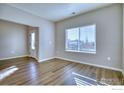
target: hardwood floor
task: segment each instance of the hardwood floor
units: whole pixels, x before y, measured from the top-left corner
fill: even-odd
[[[19,69],[13,73],[0,81],[0,85],[78,85],[85,84],[90,85],[90,83],[96,85],[100,82],[111,85],[124,85],[124,77],[123,77],[121,72],[115,71],[110,70],[96,67],[92,66],[85,65],[68,61],[58,59],[54,59],[41,63],[35,62],[37,61],[31,58],[19,58],[17,59],[16,59],[0,61],[0,71],[1,71],[6,68],[13,66],[15,66]],[[88,83],[84,82],[87,81]],[[96,80],[96,82],[93,81]],[[100,84],[103,85],[105,84]]]

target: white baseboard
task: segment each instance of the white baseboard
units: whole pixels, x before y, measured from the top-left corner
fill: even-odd
[[[124,71],[122,71],[123,77],[124,75]]]
[[[40,62],[44,62],[48,60],[50,60],[56,58],[69,61],[73,62],[78,63],[84,64],[97,67],[108,69],[116,71],[119,71],[123,73],[123,74],[124,76],[124,72],[122,70],[122,69],[115,68],[111,67],[105,66],[94,64],[93,64],[86,62],[75,60],[73,60],[61,57],[53,57],[45,59],[37,61]]]
[[[118,71],[122,72],[122,69],[115,68],[106,66],[99,65],[86,62],[75,60],[73,60],[61,57],[56,57],[56,58],[64,60],[71,61],[77,63],[79,63],[89,65],[102,68],[109,69],[111,70]]]
[[[55,58],[57,57],[51,57],[49,58],[44,59],[37,61],[41,63],[42,62],[46,62],[44,61],[50,60]]]
[[[39,59],[35,57],[33,57],[29,55],[28,56],[28,57],[33,58],[39,62]]]
[[[11,59],[24,57],[28,57],[28,55],[23,55],[21,56],[17,56],[13,57],[1,58],[0,59],[1,60],[6,60]]]

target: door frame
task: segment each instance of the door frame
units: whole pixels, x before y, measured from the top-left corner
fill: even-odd
[[[28,26],[28,51],[29,57],[31,57],[37,60],[38,62],[39,60],[39,27],[34,27]],[[30,39],[32,31],[33,32],[35,32],[35,46],[36,56],[32,56],[31,53],[31,39]]]

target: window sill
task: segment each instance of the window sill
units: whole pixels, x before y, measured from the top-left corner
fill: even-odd
[[[69,50],[65,50],[66,52],[70,52],[81,53],[85,53],[92,54],[96,54],[96,52],[90,51],[79,51]]]

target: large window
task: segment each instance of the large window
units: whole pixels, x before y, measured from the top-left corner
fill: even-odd
[[[69,29],[66,30],[66,51],[79,52],[92,53],[96,53],[96,25],[94,24],[92,25],[91,25],[80,27]]]

